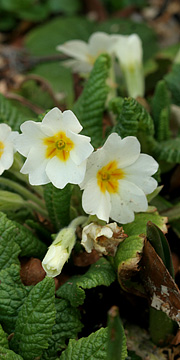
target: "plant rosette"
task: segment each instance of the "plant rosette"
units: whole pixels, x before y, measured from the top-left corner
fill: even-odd
[[[109,222],[109,218],[123,224],[134,221],[134,212],[145,212],[148,207],[148,203],[146,195],[152,193],[157,186],[157,181],[151,176],[158,170],[158,163],[150,156],[146,154],[140,154],[140,143],[136,137],[130,136],[123,139],[116,133],[112,133],[105,142],[104,146],[89,156],[87,163],[87,168],[84,181],[80,185],[84,190],[82,198],[82,205],[84,210],[87,214],[96,215],[100,219]]]
[[[21,125],[22,134],[17,137],[15,142],[17,150],[24,156],[27,158],[21,170],[22,174],[29,174],[29,181],[31,185],[42,185],[51,182],[56,187],[61,189],[65,187],[67,183],[78,184],[83,181],[86,169],[86,160],[93,150],[89,137],[78,134],[83,129],[73,112],[69,110],[62,112],[57,108],[54,108],[47,113],[41,122],[27,121]]]

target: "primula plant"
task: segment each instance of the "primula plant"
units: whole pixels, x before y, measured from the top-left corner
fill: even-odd
[[[0,300],[0,359],[27,360],[108,360],[165,359],[175,359],[175,348],[179,350],[180,302],[180,292],[178,286],[179,259],[174,249],[180,250],[177,239],[180,235],[179,221],[180,217],[179,180],[180,146],[179,132],[180,122],[180,72],[179,45],[173,50],[161,50],[159,57],[155,43],[153,53],[148,53],[149,42],[154,41],[154,33],[143,24],[127,28],[115,20],[100,24],[79,18],[65,18],[64,23],[60,15],[60,20],[55,19],[39,28],[32,29],[24,40],[33,64],[40,63],[34,69],[34,73],[25,74],[17,93],[9,94],[15,103],[0,95]],[[47,59],[37,57],[46,54],[37,45],[47,48],[46,39],[59,59],[57,63],[46,62],[57,58]],[[86,28],[86,34],[82,35],[82,29]]]

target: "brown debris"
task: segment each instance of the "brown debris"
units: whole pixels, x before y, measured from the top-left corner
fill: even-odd
[[[84,252],[84,251],[77,254],[76,255],[73,251],[73,261],[75,266],[81,267],[85,267],[90,265],[93,264],[98,261],[100,257],[97,251],[93,249],[91,253]]]
[[[20,275],[22,283],[27,286],[30,285],[35,285],[44,279],[44,278],[46,274],[43,268],[42,267],[40,259],[34,258],[33,257],[29,259],[23,259],[21,262],[21,266]]]
[[[141,263],[141,269],[140,274],[143,285],[151,302],[151,306],[158,310],[165,312],[168,317],[175,321],[180,325],[180,292],[176,284],[166,268],[160,257],[159,257],[154,249],[151,245],[149,241],[145,241],[144,249],[142,258]]]

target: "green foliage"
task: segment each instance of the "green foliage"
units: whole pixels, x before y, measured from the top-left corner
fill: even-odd
[[[7,335],[3,330],[2,326],[0,324],[0,346],[8,349],[9,347],[8,342]]]
[[[178,63],[173,65],[171,72],[168,73],[164,78],[171,93],[172,97],[172,103],[176,104],[176,105],[180,106],[180,63],[179,65]]]
[[[101,328],[101,329],[92,334],[85,338],[81,338],[81,339],[77,341],[75,340],[70,340],[67,348],[62,354],[59,360],[92,360],[106,360],[107,358],[107,329]]]
[[[18,353],[22,356],[24,360],[31,360],[33,358],[41,356],[43,349],[46,349],[48,346],[48,340],[51,335],[53,326],[55,321],[55,308],[54,301],[55,297],[54,292],[55,291],[54,280],[51,278],[46,277],[45,279],[33,287],[23,305],[19,313],[15,328],[14,337],[11,343],[11,347]]]
[[[146,233],[146,226],[148,221],[151,221],[163,231],[165,232],[167,230],[165,224],[167,220],[167,218],[159,215],[158,212],[146,213],[148,212],[144,213],[139,213],[135,215],[135,219],[132,223],[124,224],[123,227],[125,233],[129,236],[131,236],[143,234],[145,235]]]
[[[21,124],[24,120],[15,107],[11,105],[9,101],[2,95],[0,93],[0,123],[5,123],[9,125],[12,129],[12,130],[18,130],[19,132],[19,128]]]
[[[66,347],[65,341],[70,338],[72,339],[77,337],[78,332],[80,332],[83,326],[80,320],[80,314],[78,309],[71,307],[68,301],[61,299],[55,298],[56,314],[56,322],[52,329],[52,335],[48,341],[49,344],[48,349],[43,351],[42,360],[55,360],[57,357],[57,352],[61,350]]]
[[[105,258],[101,258],[94,264],[93,264],[85,274],[81,276],[74,276],[57,290],[56,294],[60,297],[69,301],[73,307],[76,307],[83,304],[85,297],[85,293],[84,289],[90,289],[101,285],[108,286],[114,281],[116,276],[114,271],[111,265]]]
[[[9,334],[14,332],[16,322],[19,311],[21,307],[29,292],[29,287],[23,285],[20,278],[20,269],[18,265],[12,264],[10,267],[0,271],[0,321],[2,324],[5,331]]]
[[[103,54],[98,57],[95,63],[87,83],[85,86],[82,94],[74,105],[73,110],[80,122],[83,127],[82,135],[83,134],[91,137],[91,142],[93,146],[98,147],[102,144],[102,123],[103,115],[105,107],[105,103],[108,93],[109,89],[106,83],[109,74],[110,64],[110,59],[108,55]]]
[[[127,357],[127,353],[126,338],[122,322],[119,316],[119,311],[117,307],[113,306],[108,313],[108,334],[107,355],[107,360],[123,360]]]
[[[19,246],[16,242],[12,234],[14,227],[13,223],[6,218],[5,214],[1,213],[0,214],[0,255],[1,253],[0,260],[0,270],[7,268],[12,264],[19,264],[18,256],[21,250]]]
[[[118,133],[121,137],[125,137],[130,135],[138,137],[139,133],[141,132],[147,136],[154,136],[154,127],[153,122],[151,117],[144,107],[137,102],[134,98],[125,98],[123,104],[121,99],[116,98],[111,101],[110,105],[110,109],[117,115],[117,123],[114,127],[112,131]]]
[[[159,142],[154,143],[153,149],[153,156],[159,161],[164,161],[170,163],[180,163],[180,137],[176,137],[178,138],[171,139],[157,143]]]
[[[170,117],[170,101],[169,92],[167,88],[167,86],[164,80],[162,80],[157,83],[152,101],[152,111],[155,129],[155,137],[157,141],[161,141],[169,139],[170,135],[169,125]]]
[[[174,270],[170,248],[167,240],[164,234],[156,225],[149,221],[147,224],[147,237],[151,244],[153,246],[157,253],[161,258],[164,264],[168,270],[171,276],[174,278]]]
[[[1,346],[0,347],[0,360],[24,360],[21,356],[15,353],[11,350],[8,349]]]
[[[58,189],[55,187],[50,183],[44,186],[44,196],[46,204],[50,219],[56,231],[60,230],[59,229],[68,225],[70,221],[70,204],[72,189],[72,185],[68,184],[62,189]]]
[[[36,237],[33,234],[29,229],[18,223],[14,221],[8,219],[5,214],[0,212],[0,232],[2,240],[0,246],[2,246],[2,251],[3,255],[0,263],[7,267],[10,265],[10,262],[15,263],[19,263],[17,258],[19,254],[22,256],[26,256],[31,257],[29,256],[39,257],[40,259],[44,256],[47,249],[47,246]]]

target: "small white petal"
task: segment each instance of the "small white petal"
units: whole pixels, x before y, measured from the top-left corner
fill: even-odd
[[[126,176],[126,180],[132,182],[142,189],[143,190],[145,194],[149,194],[154,191],[157,186],[157,182],[154,178],[150,177],[158,170],[158,163],[150,156],[146,154],[140,154],[139,158],[136,161],[136,162],[125,169]]]
[[[65,131],[64,130],[63,121],[63,114],[60,109],[59,110],[56,106],[55,108],[51,109],[44,117],[42,121],[42,130],[47,134],[45,135],[51,136],[61,130]]]
[[[87,184],[83,193],[82,200],[82,204],[84,211],[88,214],[94,215],[96,214],[98,218],[107,222],[109,221],[109,216],[111,208],[110,197],[109,193],[106,192],[105,194],[100,191],[100,189],[97,184],[97,180],[95,179],[91,179]]]
[[[64,44],[57,46],[57,48],[56,49],[70,56],[76,58],[74,59],[82,60],[86,60],[86,55],[88,52],[88,50],[87,43],[81,40],[73,40],[69,41],[64,43]]]
[[[114,220],[122,224],[124,224],[132,222],[134,219],[134,213],[132,209],[122,200],[119,194],[112,194],[111,198],[112,208],[111,207],[110,217]]]
[[[65,60],[67,61],[63,61],[62,64],[63,65],[68,68],[72,68],[73,72],[76,73],[89,73],[92,69],[93,65],[86,61],[76,60]]]
[[[11,132],[11,128],[6,124],[2,123],[0,125],[0,141],[4,142],[7,138]]]
[[[102,149],[102,150],[106,152],[106,163],[107,163],[115,158],[118,162],[120,168],[123,168],[132,164],[137,160],[140,154],[140,144],[136,137],[130,136],[126,137],[123,139],[116,133],[112,133],[108,138],[105,143]]]
[[[29,174],[29,180],[31,185],[41,185],[49,183],[50,181],[45,171],[47,163],[48,163],[48,159],[46,159],[44,153],[41,148],[42,147],[37,147],[31,149],[28,155],[28,157],[23,166],[21,170],[21,173],[25,174]]]
[[[14,140],[14,145],[17,151],[23,155],[23,156],[27,156],[32,146],[35,146],[40,143],[39,142],[44,136],[44,135],[41,130],[41,123],[37,123],[33,121],[26,121],[26,122],[22,124],[20,128],[23,133],[16,136]]]
[[[64,162],[60,160],[55,156],[54,158],[50,159],[46,167],[46,173],[48,177],[55,187],[59,188],[61,189],[65,187],[67,183],[75,184],[79,184],[83,180],[85,173],[86,166],[86,162],[83,162],[81,165],[77,166],[70,158],[65,162]]]
[[[8,142],[8,143],[5,144],[5,148],[3,153],[0,159],[1,161],[2,167],[3,165],[5,170],[9,169],[12,166],[14,158],[14,155],[13,144]]]
[[[73,132],[78,134],[82,129],[82,127],[74,113],[71,110],[67,110],[63,112],[63,124],[66,129],[68,129]]]
[[[120,180],[119,183],[119,194],[122,200],[127,204],[129,208],[136,212],[145,211],[146,211],[148,206],[147,199],[144,193],[139,187],[132,183],[125,180]]]
[[[89,157],[93,150],[93,148],[91,144],[90,143],[90,138],[86,136],[75,134],[69,131],[67,131],[67,137],[71,137],[70,138],[73,142],[75,146],[70,152],[70,156],[73,162],[77,165],[79,165]]]

